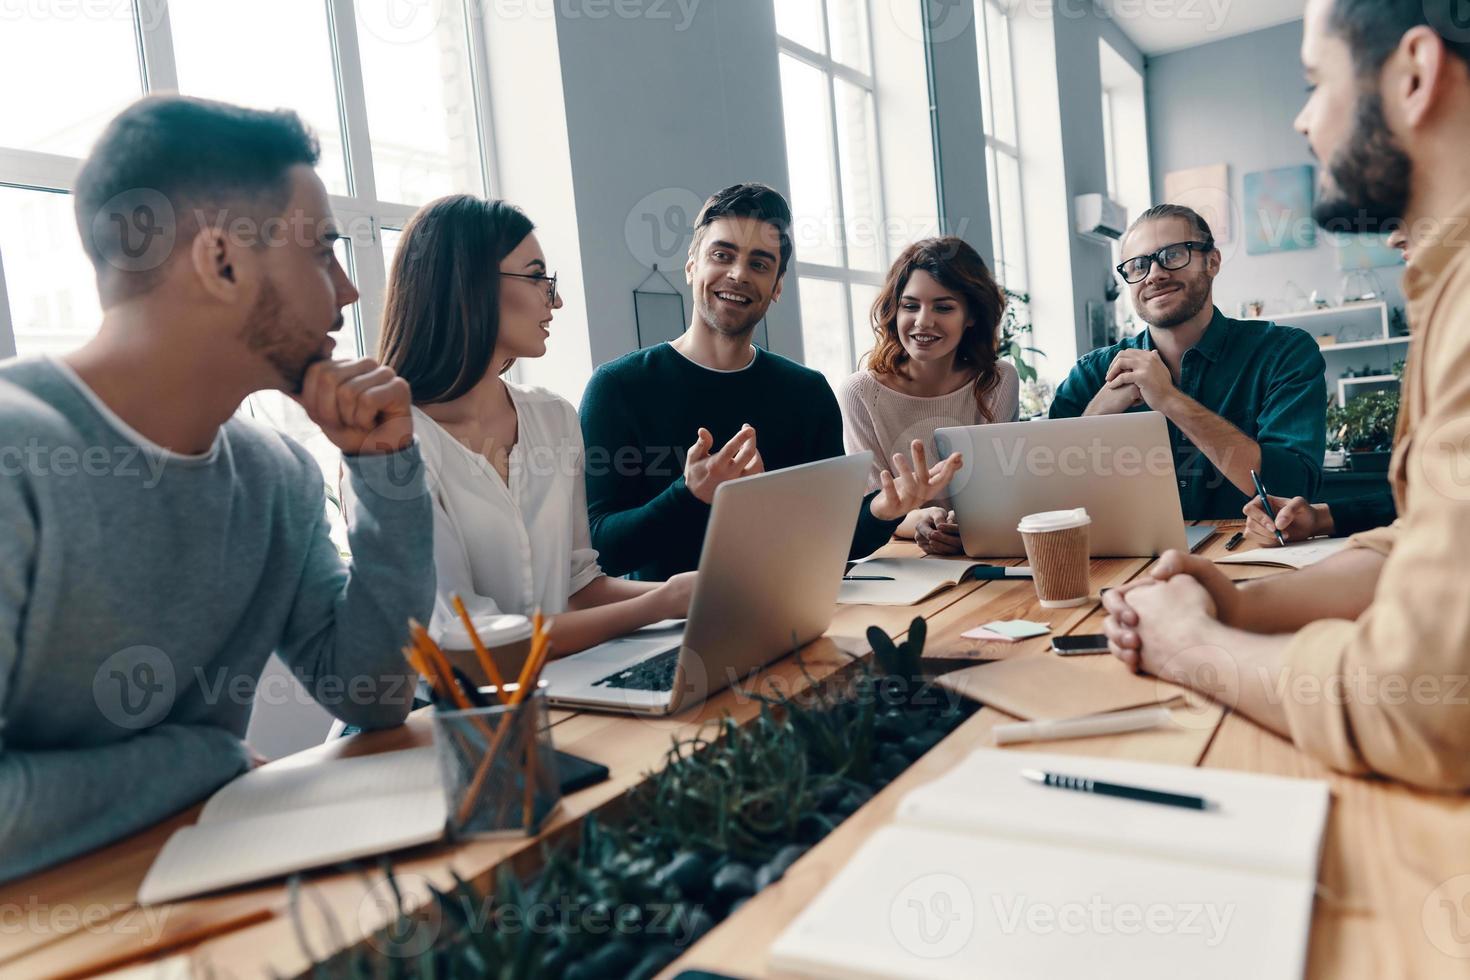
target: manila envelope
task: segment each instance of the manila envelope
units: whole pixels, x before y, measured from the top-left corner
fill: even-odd
[[[988,663],[947,673],[935,680],[937,684],[961,696],[992,707],[1022,720],[1059,719],[1174,702],[1185,696],[1185,689],[1153,677],[1133,673],[1113,656],[1061,657],[1052,654]]]

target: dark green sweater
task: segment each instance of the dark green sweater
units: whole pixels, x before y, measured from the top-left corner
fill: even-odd
[[[837,401],[822,374],[759,348],[751,366],[738,372],[716,372],[694,364],[666,343],[624,356],[598,368],[586,389],[580,412],[586,447],[586,483],[591,534],[605,572],[653,581],[697,568],[711,508],[690,493],[683,478],[684,460],[701,426],[711,430],[716,452],[747,423],[757,429],[757,444],[767,471],[844,455],[841,416]],[[888,541],[899,522],[877,521],[869,511],[870,494],[863,506],[854,537],[851,557],[866,556]]]

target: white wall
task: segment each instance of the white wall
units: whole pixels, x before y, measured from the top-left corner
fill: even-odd
[[[604,362],[638,347],[633,292],[655,260],[682,289],[688,238],[681,234],[710,192],[739,181],[763,181],[789,195],[774,15],[770,0],[709,0],[681,9],[678,4],[642,5],[671,15],[666,19],[649,16],[590,18],[580,5],[557,4],[556,22],[574,198],[593,365]],[[789,276],[782,297],[767,316],[772,350],[799,359],[801,348],[796,281]]]
[[[1238,315],[1241,302],[1258,298],[1266,302],[1266,315],[1299,311],[1302,304],[1287,297],[1289,282],[1306,294],[1318,290],[1336,304],[1343,273],[1337,269],[1336,251],[1320,232],[1314,249],[1255,256],[1245,254],[1240,204],[1245,173],[1314,162],[1304,138],[1291,126],[1306,98],[1299,53],[1303,24],[1296,22],[1149,60],[1147,77],[1153,173],[1156,196],[1163,194],[1164,176],[1169,171],[1222,163],[1229,164],[1235,226],[1234,243],[1222,247],[1225,261],[1215,287],[1217,304],[1229,315]],[[1393,305],[1401,305],[1398,269],[1376,270]]]
[[[1026,214],[1027,257],[1036,345],[1048,354],[1035,365],[1043,378],[1054,383],[1065,377],[1079,354],[1089,350],[1085,310],[1089,301],[1103,301],[1114,263],[1110,247],[1075,234],[1072,203],[1079,194],[1107,193],[1107,169],[1101,101],[1102,77],[1099,42],[1104,40],[1133,67],[1143,71],[1143,56],[1112,20],[1089,6],[1071,2],[1057,5],[1018,4],[1013,15],[1014,58],[1017,65],[1018,120]]]
[[[484,32],[487,46],[488,82],[493,134],[490,144],[498,195],[521,206],[537,225],[536,234],[565,298],[565,306],[555,314],[546,356],[515,365],[518,380],[546,386],[577,404],[593,366],[588,325],[595,321],[589,310],[579,241],[556,23],[549,7],[537,13],[533,5],[521,16],[508,16],[505,11],[474,26]],[[477,9],[495,14],[495,5],[474,4]]]

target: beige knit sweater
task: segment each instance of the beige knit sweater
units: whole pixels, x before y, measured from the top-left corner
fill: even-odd
[[[982,420],[972,385],[938,397],[911,396],[888,388],[869,370],[861,370],[848,378],[839,388],[837,394],[843,417],[845,446],[848,452],[872,451],[876,462],[869,475],[869,490],[880,487],[879,470],[891,468],[894,453],[908,454],[911,440],[923,440],[932,462],[937,462],[933,434],[937,428],[980,424]],[[998,364],[1001,380],[986,398],[993,422],[1017,422],[1019,415],[1019,380],[1013,365],[1001,360]]]

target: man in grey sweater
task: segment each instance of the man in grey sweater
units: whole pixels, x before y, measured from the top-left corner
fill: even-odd
[[[95,269],[104,315],[97,338],[71,355],[0,363],[0,870],[0,880],[15,878],[123,837],[199,800],[250,765],[243,739],[261,669],[275,650],[319,701],[339,718],[369,728],[400,724],[410,709],[414,685],[400,653],[410,617],[428,618],[434,599],[431,518],[405,383],[370,360],[331,362],[332,337],[357,294],[332,250],[338,234],[323,185],[314,172],[318,144],[292,112],[265,113],[186,98],[158,97],[135,103],[110,124],[79,173],[75,193],[78,228]],[[234,416],[246,395],[265,388],[290,392],[341,452],[360,507],[349,531],[354,560],[345,565],[329,536],[321,471],[308,452],[282,435]]]

